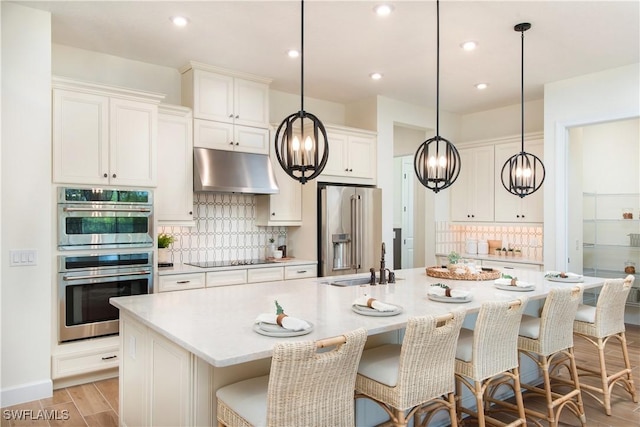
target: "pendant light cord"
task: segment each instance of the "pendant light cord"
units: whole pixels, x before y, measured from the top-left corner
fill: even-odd
[[[437,32],[437,47],[436,51],[437,59],[436,82],[436,136],[439,136],[439,68],[440,70],[439,63],[440,34],[439,27],[439,0],[435,3],[437,4],[437,26],[436,24]]]
[[[521,33],[521,152],[524,152],[524,93],[524,29]]]
[[[301,49],[300,53],[301,67],[301,100],[300,117],[303,118],[304,106],[304,0],[301,0]]]

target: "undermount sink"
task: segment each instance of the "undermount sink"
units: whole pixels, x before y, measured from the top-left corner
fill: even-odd
[[[360,286],[367,285],[371,282],[369,277],[363,277],[361,278],[345,279],[329,281],[328,284],[335,286],[347,287],[348,286]],[[376,279],[376,283],[380,283],[377,277]]]

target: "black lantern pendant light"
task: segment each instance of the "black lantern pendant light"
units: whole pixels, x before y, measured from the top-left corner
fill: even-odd
[[[521,62],[521,152],[509,158],[503,166],[501,173],[501,179],[503,185],[507,191],[522,198],[535,192],[541,187],[545,177],[545,168],[542,160],[533,154],[525,152],[524,147],[524,32],[531,28],[531,23],[522,23],[514,26],[514,30],[521,33],[521,43],[522,47]]]
[[[323,170],[327,162],[329,151],[327,134],[323,124],[316,116],[304,110],[304,0],[301,0],[301,50],[300,54],[301,68],[301,106],[299,111],[286,117],[277,130],[275,138],[275,150],[277,158],[284,171],[290,176],[304,184],[309,180],[316,178]]]
[[[422,185],[432,190],[436,193],[451,186],[456,180],[460,172],[461,163],[460,156],[455,146],[448,140],[440,136],[439,131],[439,47],[440,43],[439,30],[439,1],[437,1],[437,53],[436,90],[436,136],[427,140],[422,143],[416,152],[414,159],[414,169],[418,179]]]

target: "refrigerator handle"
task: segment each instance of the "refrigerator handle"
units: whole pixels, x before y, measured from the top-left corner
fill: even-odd
[[[362,238],[362,201],[360,195],[351,196],[351,214],[352,222],[351,227],[353,235],[352,242],[352,258],[354,261],[354,269],[361,269],[362,257],[362,250],[361,246]]]

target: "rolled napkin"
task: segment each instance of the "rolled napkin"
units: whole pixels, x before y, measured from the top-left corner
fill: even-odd
[[[495,280],[494,283],[499,285],[506,286],[514,286],[524,288],[529,288],[533,287],[533,285],[529,283],[517,280],[517,279],[500,278]]]
[[[429,286],[428,294],[436,296],[440,296],[444,297],[448,296],[452,298],[467,298],[471,293],[468,291],[455,289],[445,288],[438,286]],[[448,290],[449,295],[446,294]]]
[[[310,328],[310,324],[304,320],[292,317],[285,314],[262,313],[256,318],[255,323],[267,323],[271,324],[278,325],[288,330],[297,331],[305,330]]]
[[[356,299],[353,304],[355,305],[373,308],[378,311],[386,312],[391,311],[395,311],[399,308],[397,306],[385,303],[369,297],[365,295]]]

